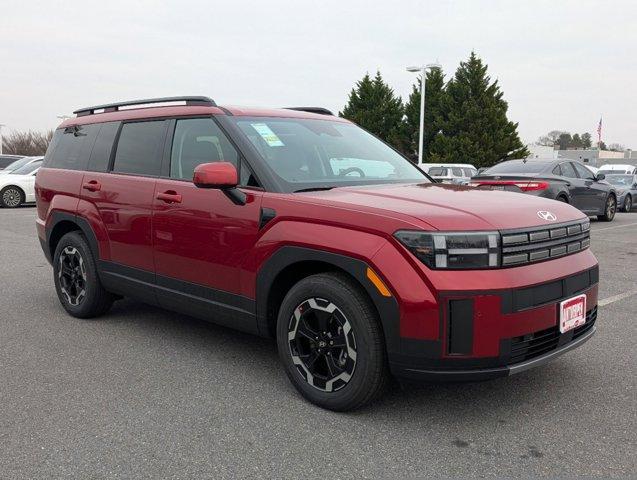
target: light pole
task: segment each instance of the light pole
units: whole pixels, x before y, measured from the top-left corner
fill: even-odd
[[[420,116],[419,139],[418,160],[418,164],[421,164],[423,159],[424,135],[424,119],[425,97],[425,91],[426,73],[428,69],[441,68],[441,64],[435,63],[419,66],[415,66],[407,67],[407,71],[412,72],[421,72],[421,84],[420,89],[421,93],[420,106]]]
[[[7,126],[4,124],[0,124],[0,156],[3,152],[3,144],[2,131],[2,127]]]

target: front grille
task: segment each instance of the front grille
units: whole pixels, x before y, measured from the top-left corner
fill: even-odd
[[[502,231],[502,266],[517,266],[559,257],[575,253],[590,247],[590,221],[587,219],[563,224],[506,231]]]
[[[557,325],[553,327],[522,336],[512,338],[511,347],[511,354],[509,362],[510,364],[526,361],[550,352],[560,345],[560,337],[564,336],[565,338],[561,343],[563,345],[581,336],[590,330],[594,325],[597,315],[597,307],[595,307],[587,312],[586,320],[584,324],[576,328],[571,332],[561,334]],[[565,339],[572,335],[571,339],[567,341]]]

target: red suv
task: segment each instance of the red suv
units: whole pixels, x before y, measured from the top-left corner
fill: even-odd
[[[590,222],[584,214],[565,203],[513,193],[434,183],[426,174],[376,137],[322,108],[259,109],[218,106],[207,97],[177,97],[104,105],[77,110],[77,117],[65,121],[56,131],[36,180],[37,230],[45,254],[53,266],[55,286],[62,306],[72,315],[84,319],[105,313],[114,301],[125,296],[263,336],[275,337],[285,371],[302,396],[323,407],[339,411],[358,407],[377,397],[391,376],[409,380],[474,380],[510,375],[544,363],[584,343],[594,334],[597,311],[598,263],[589,248]]]

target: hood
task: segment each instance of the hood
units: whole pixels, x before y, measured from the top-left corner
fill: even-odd
[[[449,231],[507,229],[549,225],[587,218],[584,214],[570,205],[557,201],[515,192],[484,190],[459,185],[426,183],[426,184],[357,186],[336,188],[328,191],[309,192],[301,194],[312,198],[353,206],[360,206],[408,215],[421,221],[438,230]],[[539,216],[538,211],[549,211],[557,218],[553,221],[544,220]]]

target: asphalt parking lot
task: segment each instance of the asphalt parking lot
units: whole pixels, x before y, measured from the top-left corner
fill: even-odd
[[[274,343],[128,300],[118,301],[107,316],[87,322],[66,315],[53,292],[52,272],[40,249],[35,232],[33,207],[14,210],[0,209],[1,308],[0,313],[0,476],[7,478],[221,478],[254,477],[286,478],[530,476],[588,476],[621,477],[636,475],[637,399],[635,385],[637,366],[637,321],[637,213],[619,213],[613,223],[592,222],[592,248],[600,262],[600,306],[597,335],[583,346],[548,365],[516,376],[484,383],[407,386],[394,385],[384,399],[362,411],[345,414],[327,412],[309,404],[296,393],[279,366]]]

